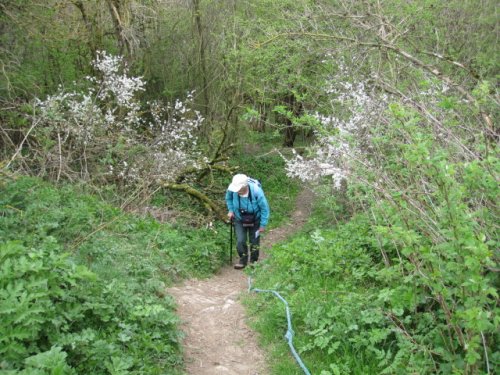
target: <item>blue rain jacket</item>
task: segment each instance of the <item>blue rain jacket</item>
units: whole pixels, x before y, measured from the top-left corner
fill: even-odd
[[[239,197],[238,193],[235,193],[228,190],[227,189],[225,199],[228,210],[234,212],[236,220],[241,220],[240,208],[250,213],[255,213],[257,220],[260,220],[260,227],[265,227],[269,221],[270,209],[266,197],[261,187],[253,180],[249,178],[249,188],[251,191],[251,200],[250,196],[246,197]]]

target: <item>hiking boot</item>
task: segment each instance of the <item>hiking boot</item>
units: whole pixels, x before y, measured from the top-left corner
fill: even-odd
[[[246,265],[241,259],[239,262],[240,263],[238,263],[234,265],[234,269],[243,269],[247,266]]]

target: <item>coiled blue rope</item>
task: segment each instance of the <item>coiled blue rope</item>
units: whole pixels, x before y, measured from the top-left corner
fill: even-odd
[[[250,276],[248,279],[248,292],[253,291],[259,293],[272,293],[284,303],[286,308],[287,325],[288,325],[287,331],[284,337],[286,340],[295,359],[306,375],[311,375],[311,374],[305,365],[296,351],[293,345],[293,340],[294,332],[292,328],[291,319],[291,314],[288,303],[277,291],[271,290],[265,290],[254,288],[252,288],[252,281]]]

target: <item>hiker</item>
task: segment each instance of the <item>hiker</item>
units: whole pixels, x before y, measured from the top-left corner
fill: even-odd
[[[256,262],[259,256],[260,234],[264,231],[269,219],[270,209],[261,185],[259,181],[248,177],[244,174],[236,174],[233,178],[227,190],[225,198],[228,210],[228,216],[234,223],[237,241],[237,250],[240,258],[238,263],[233,267],[236,269],[242,269],[247,265],[248,259],[248,253],[247,238],[249,239],[250,245],[250,263]]]

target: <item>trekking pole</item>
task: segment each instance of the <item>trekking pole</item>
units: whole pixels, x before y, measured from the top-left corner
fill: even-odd
[[[230,264],[232,264],[232,251],[233,233],[233,218],[231,218],[230,221],[230,241],[229,254]]]

